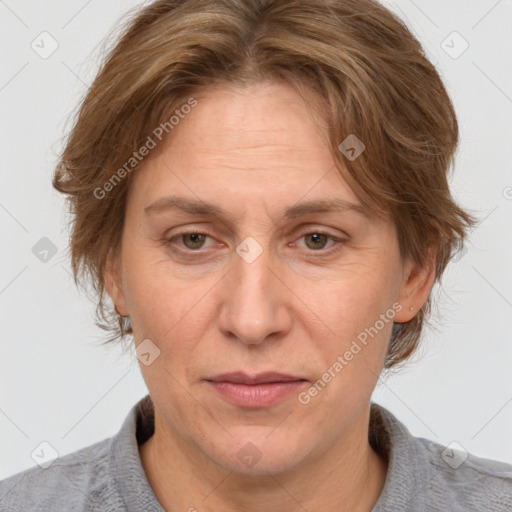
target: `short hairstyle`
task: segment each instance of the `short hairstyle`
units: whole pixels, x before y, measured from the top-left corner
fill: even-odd
[[[79,107],[53,178],[53,186],[67,197],[71,217],[70,254],[75,284],[92,284],[96,297],[96,325],[112,333],[109,342],[134,333],[106,302],[105,271],[110,254],[119,255],[127,195],[138,162],[130,160],[161,125],[170,133],[170,115],[203,89],[213,85],[240,86],[270,81],[284,82],[299,91],[314,91],[323,105],[321,113],[328,124],[329,142],[336,167],[363,205],[376,215],[390,219],[395,225],[402,258],[410,258],[422,265],[434,265],[437,282],[450,259],[461,246],[475,220],[454,202],[449,189],[448,179],[459,137],[455,111],[440,76],[413,35],[399,17],[374,0],[158,0],[134,12],[113,47],[105,55],[96,78]],[[394,326],[384,368],[390,368],[409,358],[418,346],[421,330],[431,308],[431,297],[411,321]],[[349,135],[355,135],[366,147],[358,158],[348,158],[338,147]]]

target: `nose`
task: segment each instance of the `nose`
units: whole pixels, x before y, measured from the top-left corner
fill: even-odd
[[[283,277],[279,275],[279,265],[273,265],[268,251],[263,251],[254,261],[250,262],[235,253],[233,266],[225,277],[221,303],[218,317],[219,327],[224,335],[238,340],[248,345],[260,344],[270,339],[281,337],[291,329],[292,319],[289,303],[292,299],[292,293],[285,284]]]

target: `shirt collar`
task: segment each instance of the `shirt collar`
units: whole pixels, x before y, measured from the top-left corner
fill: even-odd
[[[158,501],[148,481],[140,458],[139,445],[151,436],[154,431],[154,418],[151,398],[146,394],[130,411],[117,435],[112,438],[110,461],[110,469],[115,478],[120,494],[124,501],[128,512],[139,512],[143,510],[149,512],[165,512],[163,508]]]
[[[417,512],[425,511],[426,505],[425,500],[427,495],[426,491],[435,475],[432,471],[430,465],[426,464],[426,458],[423,447],[402,423],[388,410],[376,403],[372,402],[370,411],[369,442],[376,451],[388,460],[388,467],[386,479],[382,492],[371,512],[383,512],[391,510],[413,510]]]

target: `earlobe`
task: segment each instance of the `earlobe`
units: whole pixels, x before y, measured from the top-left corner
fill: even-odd
[[[114,304],[115,309],[118,314],[122,316],[129,316],[126,306],[123,290],[120,274],[120,270],[119,266],[113,259],[112,255],[109,255],[105,268],[104,276],[105,282],[105,287],[109,296]]]
[[[395,316],[395,323],[404,323],[409,321],[414,317],[427,301],[435,281],[436,274],[433,250],[430,250],[430,256],[424,266],[422,266],[415,262],[410,261],[406,266],[404,274],[404,279],[399,295],[398,302],[402,305],[402,309]]]

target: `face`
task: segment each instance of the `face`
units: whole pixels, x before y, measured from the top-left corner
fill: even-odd
[[[204,457],[226,469],[253,474],[292,469],[319,457],[368,426],[361,423],[384,361],[394,321],[407,321],[406,312],[415,300],[419,309],[428,292],[418,286],[413,266],[402,262],[394,226],[364,210],[337,170],[327,144],[327,127],[295,90],[274,82],[237,89],[210,88],[195,96],[198,105],[174,127],[171,137],[138,167],[130,190],[123,233],[119,273],[107,275],[108,289],[120,313],[131,317],[136,346],[145,340],[149,364],[140,367],[156,408],[157,433],[179,441],[195,456]],[[268,383],[248,384],[249,377],[260,377]]]

